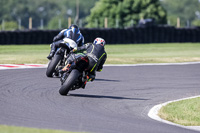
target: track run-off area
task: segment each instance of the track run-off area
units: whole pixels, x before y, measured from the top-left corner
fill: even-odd
[[[0,120],[0,125],[9,125],[29,127],[48,129],[55,129],[71,131],[102,133],[131,133],[135,132],[142,133],[194,133],[200,131],[197,131],[168,124],[151,119],[148,115],[149,111],[156,105],[169,101],[200,95],[200,62],[192,63],[158,64],[123,65],[106,65],[101,73],[97,72],[95,81],[87,83],[86,88],[73,91],[70,91],[68,96],[62,96],[59,94],[60,82],[60,78],[47,78],[45,74],[46,70],[46,65],[39,65],[29,64],[27,65],[19,64],[14,67],[10,64],[0,65]],[[36,67],[38,69],[32,69]]]

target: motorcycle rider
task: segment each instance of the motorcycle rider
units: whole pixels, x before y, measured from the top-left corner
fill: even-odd
[[[70,47],[66,46],[70,44],[68,43],[76,43],[78,47],[83,46],[84,44],[84,38],[80,31],[78,26],[74,24],[73,24],[67,29],[65,29],[61,31],[58,35],[54,37],[53,42],[50,46],[51,46],[51,50],[49,56],[46,57],[50,60],[51,60],[55,53],[57,48],[62,47],[69,49],[68,48]],[[67,43],[62,43],[64,38],[67,40]]]
[[[86,56],[87,56],[89,60],[89,64],[87,70],[89,73],[88,77],[87,77],[89,82],[94,80],[96,75],[96,71],[101,72],[103,68],[103,66],[105,62],[107,57],[107,53],[105,51],[104,46],[106,42],[105,41],[103,38],[99,38],[99,37],[95,39],[93,43],[88,43],[80,47],[72,49],[74,50],[72,51],[77,53],[77,54],[73,55],[75,56],[70,56],[67,61],[68,64],[61,70],[60,69],[60,73],[63,73],[69,70],[70,67],[73,67],[73,63],[78,60],[81,59],[82,59]],[[86,53],[78,53],[77,52],[81,51],[85,51],[86,49]]]

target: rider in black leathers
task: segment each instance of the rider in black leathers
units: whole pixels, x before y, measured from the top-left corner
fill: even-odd
[[[53,42],[51,45],[51,50],[49,56],[47,57],[50,61],[51,60],[55,53],[57,48],[62,47],[69,49],[67,48],[69,48],[66,44],[62,43],[61,43],[65,37],[66,38],[70,39],[70,41],[74,41],[77,45],[78,47],[83,46],[84,42],[84,38],[82,34],[81,34],[79,29],[77,25],[72,24],[69,28],[70,29],[65,29],[61,31],[58,35],[54,37]]]
[[[87,56],[89,60],[89,65],[87,69],[89,73],[88,81],[92,81],[94,80],[96,75],[96,71],[102,71],[104,63],[105,63],[107,57],[107,53],[106,53],[104,48],[105,42],[105,40],[101,38],[96,38],[93,43],[88,43],[82,46],[83,47],[78,47],[77,49],[73,49],[73,52],[77,52],[86,50],[86,54],[80,53],[75,54],[74,56],[70,56],[67,61],[68,64],[60,71],[62,73],[68,70],[69,70],[70,67],[72,67],[73,63],[74,62],[79,59],[84,57]]]

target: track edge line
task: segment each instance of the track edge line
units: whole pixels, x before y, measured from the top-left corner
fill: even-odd
[[[180,99],[166,102],[161,104],[156,105],[149,110],[148,115],[150,118],[164,123],[171,125],[177,126],[183,128],[189,129],[191,130],[200,131],[200,126],[185,126],[171,122],[163,119],[158,116],[158,111],[164,106],[165,106],[170,103],[179,101],[184,100],[195,98],[196,98],[200,97],[200,95],[195,96],[186,98],[184,98]]]

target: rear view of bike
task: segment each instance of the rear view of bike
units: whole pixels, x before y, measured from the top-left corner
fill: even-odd
[[[50,60],[50,61],[47,68],[46,72],[46,76],[49,77],[53,77],[53,75],[58,75],[59,67],[62,67],[64,64],[64,58],[65,50],[63,48],[59,48],[54,56],[52,60]]]
[[[60,42],[60,46],[62,47],[58,48],[57,49],[57,50],[54,56],[50,61],[47,68],[46,72],[46,76],[49,77],[58,76],[59,72],[59,71],[63,66],[64,68],[65,62],[68,57],[67,55],[69,54],[70,50],[76,48],[77,46],[77,44],[72,40],[68,38],[64,38],[62,42]]]
[[[88,66],[88,58],[86,57],[82,58],[80,58],[82,59],[76,62],[72,65],[71,66],[68,71],[65,72],[61,78],[61,87],[59,91],[60,94],[63,95],[67,95],[69,91],[76,90],[74,89],[84,88],[87,81],[87,74],[86,70]]]
[[[74,82],[77,82],[79,77],[81,74],[77,69],[73,69],[67,78],[64,83],[61,87],[59,91],[60,94],[63,95],[67,95],[70,89],[72,89],[74,84],[76,83]]]

